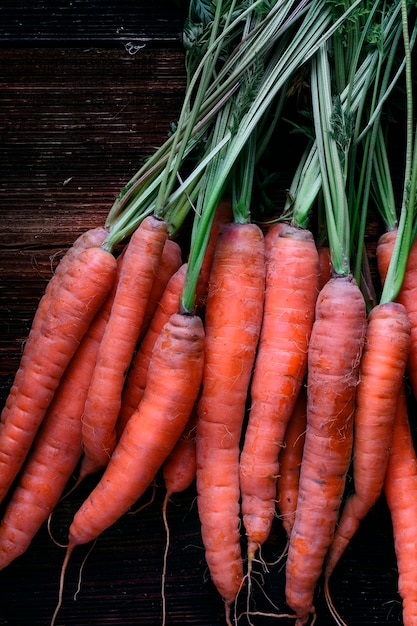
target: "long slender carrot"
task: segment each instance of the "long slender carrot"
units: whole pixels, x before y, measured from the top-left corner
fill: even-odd
[[[183,264],[170,279],[155,311],[148,329],[140,344],[129,371],[127,377],[121,400],[121,406],[117,420],[116,429],[119,438],[123,431],[129,418],[137,408],[144,394],[149,365],[155,343],[164,325],[169,319],[172,314],[178,312],[181,294],[187,269],[187,264]]]
[[[261,327],[265,277],[264,240],[261,230],[255,225],[246,223],[226,226],[219,236],[213,262],[205,314],[206,350],[202,392],[198,405],[197,442],[197,502],[207,562],[213,582],[224,599],[227,623],[230,623],[230,608],[235,599],[243,580],[243,564],[240,545],[240,530],[239,443],[241,435],[249,384]]]
[[[284,442],[286,427],[293,412],[306,370],[308,346],[314,319],[314,310],[318,292],[319,263],[317,249],[311,232],[287,226],[280,231],[266,257],[266,278],[265,299],[262,326],[251,389],[251,407],[240,462],[240,481],[243,519],[248,543],[248,565],[249,571],[256,551],[268,538],[276,509],[276,492],[279,469],[279,454]]]
[[[296,404],[287,426],[284,439],[284,446],[280,453],[280,463],[279,474],[277,480],[277,504],[279,511],[279,515],[288,538],[290,537],[295,517],[298,496],[300,471],[305,437],[306,425],[307,397],[306,388],[302,386],[298,395]]]
[[[316,307],[316,315],[308,352],[307,396],[307,427],[300,476],[296,514],[291,535],[286,567],[286,596],[288,604],[296,614],[296,626],[303,626],[315,611],[313,601],[316,584],[321,573],[326,552],[332,540],[339,512],[352,450],[352,431],[355,395],[358,379],[358,372],[366,325],[366,313],[364,299],[354,279],[349,275],[335,275],[328,281],[319,294]]]
[[[171,317],[162,330],[155,345],[148,373],[148,379],[144,396],[138,408],[129,421],[98,484],[76,514],[70,527],[69,538],[70,550],[76,545],[88,542],[95,538],[127,511],[150,485],[155,475],[181,435],[189,418],[198,395],[202,377],[204,354],[204,330],[201,317],[176,313]]]
[[[33,445],[7,507],[0,525],[0,569],[4,568],[13,560],[24,552],[43,523],[54,509],[79,461],[82,453],[82,426],[81,420],[89,386],[96,361],[98,350],[109,317],[116,284],[116,280],[113,289],[91,323],[63,376],[35,439]],[[120,267],[120,256],[118,262]]]
[[[359,380],[356,396],[356,407],[354,421],[353,472],[354,490],[345,503],[327,558],[325,569],[326,585],[334,569],[362,520],[378,499],[382,491],[391,443],[398,394],[402,385],[410,344],[410,325],[405,308],[399,303],[388,302],[374,307],[369,315],[364,349],[359,372]]]
[[[96,313],[103,303],[115,280],[117,263],[113,255],[101,248],[93,247],[83,251],[62,278],[59,288],[44,320],[30,359],[26,363],[18,393],[0,435],[0,499],[2,500],[23,463],[41,422],[45,415],[63,374]]]
[[[84,249],[95,246],[100,246],[105,239],[108,233],[106,229],[102,227],[97,227],[89,230],[81,234],[74,242],[61,259],[47,285],[44,293],[37,307],[32,323],[29,335],[25,343],[21,360],[12,386],[10,390],[0,417],[0,422],[2,425],[6,421],[9,410],[17,395],[17,391],[23,377],[26,362],[35,343],[44,319],[47,312],[59,286],[61,279],[70,266]]]
[[[155,345],[149,369],[145,394],[137,410],[130,418],[99,482],[74,516],[69,531],[69,542],[62,570],[59,601],[52,619],[53,625],[60,607],[65,571],[73,550],[78,545],[92,541],[126,512],[152,483],[157,472],[172,450],[182,433],[194,407],[201,385],[204,361],[204,326],[199,316],[175,313],[162,330]]]
[[[384,485],[384,491],[392,520],[394,541],[399,577],[398,586],[400,595],[403,601],[402,617],[404,626],[411,626],[415,624],[417,619],[417,553],[415,539],[416,534],[415,525],[417,517],[417,459],[408,416],[406,396],[404,386],[399,393],[396,416],[394,426],[392,445],[387,467]]]
[[[116,432],[115,427],[121,404],[121,397],[127,371],[131,362],[143,321],[154,278],[167,236],[167,223],[150,215],[143,220],[130,239],[124,255],[110,317],[100,347],[84,410],[82,435],[85,459],[90,463],[90,472],[101,470],[107,463],[116,442]]]

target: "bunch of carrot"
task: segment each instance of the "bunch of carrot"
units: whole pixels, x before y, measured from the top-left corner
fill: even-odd
[[[186,32],[190,48],[186,55],[189,83],[176,131],[126,186],[110,210],[105,227],[86,232],[61,260],[40,303],[0,423],[0,495],[5,507],[0,527],[0,569],[23,553],[64,494],[75,472],[77,486],[88,474],[97,474],[97,483],[71,521],[58,605],[52,623],[58,619],[66,567],[75,546],[93,541],[135,504],[160,473],[165,483],[164,519],[169,498],[196,482],[198,510],[206,559],[212,580],[224,600],[226,624],[233,624],[232,607],[246,584],[249,599],[254,564],[280,515],[287,535],[285,611],[300,626],[315,621],[314,595],[321,575],[330,609],[337,623],[344,624],[331,600],[330,577],[353,535],[384,489],[392,515],[406,626],[416,621],[415,554],[405,556],[407,533],[415,530],[415,495],[402,485],[417,481],[415,454],[404,409],[404,381],[408,379],[417,398],[416,301],[413,289],[417,148],[408,139],[403,201],[398,220],[392,199],[381,121],[384,108],[401,75],[406,77],[409,129],[413,119],[411,50],[417,27],[409,34],[409,8],[402,0],[387,7],[381,0],[355,14],[361,2],[351,2],[337,17],[326,1],[247,3],[231,0],[212,4],[198,13],[199,2],[191,2]],[[253,208],[258,171],[297,75],[308,67],[311,92],[311,139],[296,171],[283,213],[269,224]],[[368,205],[373,200],[383,214],[387,231],[378,244],[378,284],[372,284],[364,242]],[[189,247],[181,249],[174,239],[193,210]],[[345,480],[352,469],[354,490],[348,493]]]

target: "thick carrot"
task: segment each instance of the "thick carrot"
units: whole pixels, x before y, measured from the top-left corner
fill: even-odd
[[[84,410],[82,430],[84,453],[90,465],[90,471],[97,471],[106,466],[116,442],[116,423],[121,404],[121,397],[127,371],[131,362],[138,338],[155,276],[167,235],[167,223],[150,215],[143,220],[132,236],[125,251],[110,316],[100,347]]]
[[[155,343],[165,323],[169,320],[170,316],[178,311],[187,268],[187,264],[183,264],[170,279],[155,311],[148,329],[140,344],[129,371],[127,377],[121,400],[121,406],[117,420],[116,427],[118,437],[120,437],[128,420],[137,408],[144,393],[149,365]]]
[[[2,425],[6,421],[9,410],[17,395],[17,391],[22,379],[26,363],[40,331],[43,321],[58,288],[62,278],[70,266],[84,249],[95,246],[100,246],[106,238],[108,231],[102,227],[98,227],[89,230],[83,233],[79,236],[61,259],[47,285],[44,293],[38,305],[32,323],[29,335],[25,343],[21,360],[16,375],[0,417],[0,422]]]
[[[287,426],[284,439],[284,446],[280,453],[280,463],[279,474],[277,480],[277,504],[279,511],[279,515],[288,538],[290,537],[294,521],[298,495],[299,479],[305,436],[306,426],[307,395],[306,389],[303,385],[299,393],[295,407]]]
[[[243,580],[243,565],[240,544],[240,524],[239,447],[249,383],[259,337],[262,318],[265,276],[264,239],[261,230],[255,224],[234,224],[225,227],[218,237],[210,280],[205,314],[206,350],[202,392],[198,405],[197,442],[197,502],[207,562],[213,582],[224,599],[227,623],[230,623],[230,608],[235,599]]]
[[[248,543],[248,568],[250,569],[256,551],[268,538],[276,509],[276,493],[279,470],[279,453],[284,444],[286,427],[293,412],[306,370],[308,346],[314,319],[314,310],[318,292],[319,267],[317,249],[312,235],[309,231],[285,226],[276,237],[274,246],[267,246],[265,299],[262,326],[251,389],[251,407],[240,462],[240,481],[243,519]]]
[[[399,394],[394,427],[392,445],[387,467],[384,486],[384,491],[392,520],[394,541],[399,577],[398,586],[400,595],[403,601],[403,610],[402,614],[404,626],[412,626],[416,624],[417,618],[417,580],[416,576],[417,566],[416,534],[417,506],[417,459],[409,422],[405,391],[403,386]]]
[[[345,485],[347,471],[351,460],[353,420],[355,396],[358,379],[358,372],[366,325],[366,313],[364,299],[354,279],[347,275],[335,275],[328,281],[319,294],[316,307],[316,316],[311,337],[308,354],[307,394],[307,428],[300,473],[299,492],[293,529],[291,535],[286,567],[286,596],[288,604],[296,614],[296,626],[307,624],[310,614],[315,614],[313,601],[316,584],[321,573],[325,556],[334,534]]]
[[[155,275],[141,327],[141,331],[138,338],[140,341],[144,335],[151,321],[155,311],[164,292],[168,282],[173,274],[179,269],[182,264],[182,253],[181,248],[178,243],[168,238],[165,242]]]
[[[388,302],[376,306],[369,315],[364,349],[359,372],[359,380],[356,396],[356,407],[354,421],[353,474],[354,493],[347,499],[330,548],[325,568],[325,578],[327,582],[330,576],[362,520],[378,499],[382,491],[391,443],[398,394],[402,385],[410,344],[410,326],[405,308],[399,303]]]
[[[129,421],[100,480],[74,517],[69,533],[70,551],[75,545],[90,542],[112,524],[131,507],[149,486],[184,430],[198,395],[202,377],[204,354],[204,330],[201,318],[194,315],[173,314],[163,328],[155,345],[149,369],[145,393],[138,408]]]
[[[83,251],[63,276],[58,290],[50,306],[31,354],[31,358],[27,361],[17,395],[6,422],[0,434],[0,499],[2,500],[23,463],[41,422],[45,415],[63,374],[96,313],[104,301],[114,282],[116,274],[116,260],[113,255],[101,248],[92,247]]]
[[[417,398],[417,290],[416,286],[417,266],[417,240],[414,240],[409,253],[403,281],[396,300],[404,306],[407,312],[411,327],[411,341],[407,367],[407,371],[415,397]],[[384,283],[395,242],[397,234],[397,230],[391,230],[383,234],[380,238],[377,245],[377,255],[378,269],[382,282]]]

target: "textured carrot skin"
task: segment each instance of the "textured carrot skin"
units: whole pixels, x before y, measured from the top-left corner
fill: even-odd
[[[354,424],[353,470],[354,492],[346,501],[334,538],[330,547],[324,576],[328,579],[359,526],[360,522],[379,498],[382,491],[391,443],[398,394],[403,384],[403,379],[410,346],[410,325],[405,308],[399,303],[390,302],[376,306],[369,315],[364,349],[361,361],[357,391]]]
[[[320,269],[319,286],[320,291],[323,287],[329,280],[331,276],[331,260],[330,251],[329,247],[325,246],[318,246],[319,265]]]
[[[263,319],[253,378],[251,385],[251,406],[240,463],[240,479],[243,519],[248,542],[249,567],[258,548],[269,536],[276,509],[276,493],[280,451],[284,444],[284,436],[288,422],[293,412],[306,370],[308,346],[314,319],[314,312],[318,291],[319,266],[317,249],[312,234],[308,231],[285,226],[280,231],[273,245],[269,246],[266,258],[266,281]]]
[[[123,431],[129,418],[137,408],[144,394],[149,365],[155,343],[164,325],[169,319],[171,315],[178,312],[181,294],[184,284],[187,264],[183,264],[173,275],[168,282],[155,311],[148,329],[140,344],[129,371],[122,395],[120,411],[117,419],[116,428],[119,438]]]
[[[230,199],[225,198],[217,205],[213,221],[200,272],[200,279],[197,288],[196,298],[198,308],[204,309],[207,296],[207,292],[217,239],[218,235],[226,224],[230,224],[233,220],[233,216],[232,203]]]
[[[171,277],[182,265],[182,252],[178,243],[172,240],[167,239],[164,244],[161,256],[154,278],[143,320],[140,333],[138,339],[140,341],[146,332],[167,285]]]
[[[326,553],[332,540],[339,512],[352,451],[354,402],[358,378],[358,372],[366,325],[366,313],[364,299],[352,276],[334,276],[326,283],[319,295],[316,307],[316,315],[309,347],[307,385],[307,427],[300,476],[296,515],[291,535],[286,568],[286,596],[288,604],[296,614],[296,626],[307,624],[310,615],[315,613],[313,600],[316,583],[321,573]]]
[[[264,241],[261,230],[254,224],[234,224],[225,227],[218,238],[210,280],[205,314],[206,352],[202,391],[198,406],[197,441],[197,501],[206,559],[213,582],[224,599],[227,615],[243,580],[243,565],[240,544],[240,524],[239,447],[249,382],[254,362],[262,318],[265,274]]]
[[[44,320],[30,359],[26,364],[17,396],[0,435],[0,499],[3,499],[26,457],[38,429],[53,398],[62,376],[83,337],[87,331],[96,313],[103,303],[113,284],[116,274],[116,259],[102,248],[88,248],[81,253],[62,278],[59,288]]]
[[[398,397],[398,402],[393,434],[392,446],[387,468],[384,486],[384,490],[392,521],[394,541],[399,576],[398,585],[400,595],[403,601],[403,626],[414,626],[417,622],[417,557],[415,524],[417,519],[417,460],[408,417],[406,397],[403,387]]]
[[[98,227],[89,230],[83,233],[79,236],[61,259],[57,266],[53,275],[47,284],[45,291],[39,303],[34,316],[28,338],[25,343],[23,352],[20,364],[0,417],[1,426],[6,421],[9,410],[16,397],[18,388],[22,378],[25,364],[29,357],[33,346],[39,333],[46,314],[59,286],[62,277],[81,252],[90,247],[98,247],[103,243],[108,233],[106,229],[102,227]]]
[[[414,395],[417,399],[417,241],[414,239],[408,258],[404,277],[402,285],[396,301],[402,304],[406,309],[409,319],[411,327],[411,341],[407,369]],[[397,230],[385,232],[380,238],[377,245],[377,258],[379,274],[383,283],[388,270],[389,262],[391,258],[397,232]]]
[[[181,435],[193,409],[201,384],[204,356],[204,329],[201,319],[196,316],[174,314],[162,330],[155,345],[149,369],[145,393],[137,411],[132,415],[99,482],[75,515],[69,531],[69,541],[70,551],[75,545],[90,542],[112,524],[131,507],[150,485],[158,471]]]
[[[91,471],[98,471],[106,465],[116,443],[116,422],[120,410],[122,393],[126,375],[131,362],[143,321],[153,282],[167,236],[167,223],[151,216],[144,219],[132,236],[125,251],[111,312],[97,357],[97,363],[91,382],[85,405],[82,430],[84,453],[86,458],[90,461]]]
[[[196,407],[194,407],[183,433],[165,462],[162,469],[163,476],[168,498],[175,493],[179,493],[186,490],[192,483],[196,476],[196,431],[198,415]]]
[[[16,558],[26,551],[35,535],[53,511],[78,463],[82,454],[81,420],[89,385],[94,368],[99,347],[110,312],[111,294],[93,320],[64,374],[35,439],[21,475],[8,503],[0,527],[0,570],[5,567]]]
[[[288,423],[284,439],[284,446],[280,453],[280,467],[277,482],[277,503],[279,511],[279,515],[288,538],[290,537],[295,517],[298,495],[300,470],[304,445],[306,426],[307,396],[305,387],[301,387],[294,410]]]

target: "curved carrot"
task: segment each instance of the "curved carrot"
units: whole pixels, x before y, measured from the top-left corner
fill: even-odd
[[[255,224],[234,224],[225,227],[218,238],[212,268],[205,314],[206,348],[202,393],[198,403],[197,446],[197,502],[206,557],[212,580],[225,601],[226,619],[230,623],[230,608],[235,599],[243,580],[243,565],[240,544],[240,528],[239,447],[249,383],[261,326],[265,276],[264,241],[261,230]]]
[[[248,568],[250,569],[256,551],[268,538],[276,510],[276,490],[279,471],[279,454],[283,445],[286,428],[294,408],[306,372],[308,346],[314,319],[314,308],[318,293],[318,281],[319,269],[317,249],[312,235],[309,231],[285,226],[276,237],[274,245],[267,247],[265,299],[262,326],[251,389],[251,407],[240,462],[240,480],[243,520],[248,542]]]
[[[284,446],[280,453],[280,463],[279,474],[277,480],[277,504],[279,511],[279,515],[288,538],[290,537],[294,521],[297,504],[299,485],[299,477],[305,438],[306,424],[307,396],[306,389],[303,385],[299,393],[295,407],[287,426],[284,439]]]
[[[82,453],[81,420],[91,377],[95,366],[98,350],[110,312],[114,288],[90,325],[63,376],[35,439],[33,447],[23,467],[22,473],[7,505],[0,527],[0,570],[5,567],[28,548],[32,539],[54,509],[79,461]]]
[[[171,317],[162,330],[155,345],[149,369],[145,394],[137,410],[131,417],[99,482],[74,516],[69,531],[69,542],[61,574],[60,598],[52,620],[53,624],[60,607],[65,571],[73,550],[78,545],[92,541],[124,514],[140,497],[153,481],[156,474],[172,450],[182,433],[194,407],[201,385],[204,360],[204,329],[201,317],[176,313]]]
[[[319,295],[316,307],[316,316],[309,346],[307,384],[307,428],[300,474],[297,508],[289,546],[286,568],[286,600],[296,615],[296,626],[307,624],[310,615],[315,613],[313,602],[315,587],[322,570],[324,559],[335,529],[352,451],[352,426],[359,365],[364,339],[366,320],[365,301],[352,276],[336,275],[326,283]]]
[[[405,308],[401,304],[390,302],[376,306],[369,315],[364,349],[359,370],[359,381],[356,394],[356,407],[354,421],[353,472],[354,492],[346,501],[327,558],[325,569],[325,577],[327,581],[362,520],[380,496],[382,490],[392,437],[398,394],[402,385],[410,344],[410,325]]]
[[[120,438],[128,420],[137,408],[141,400],[145,390],[148,369],[155,343],[164,325],[169,319],[172,314],[178,312],[181,294],[183,287],[187,268],[187,264],[183,264],[173,275],[170,279],[155,311],[148,329],[140,344],[129,371],[127,377],[121,400],[121,406],[116,425],[117,434]]]
[[[84,410],[82,431],[84,454],[90,465],[90,472],[98,471],[106,465],[116,442],[116,432],[115,427],[121,404],[121,397],[127,371],[131,362],[138,338],[152,286],[167,235],[167,223],[150,215],[143,220],[132,236],[125,251],[109,320],[101,343]]]
[[[195,403],[201,383],[204,354],[204,331],[202,321],[198,316],[174,314],[164,326],[155,345],[149,369],[145,393],[138,409],[131,417],[99,482],[75,515],[69,531],[69,552],[77,545],[91,541],[112,524],[129,509],[150,485],[159,469],[171,451],[183,431]]]
[[[103,303],[113,284],[116,274],[116,260],[113,255],[101,248],[92,247],[83,251],[62,278],[60,285],[44,320],[30,359],[26,363],[17,395],[6,422],[0,434],[0,499],[3,499],[24,461],[38,429],[52,400],[62,376],[84,335],[87,331],[95,314]]]
[[[391,450],[388,462],[384,486],[384,491],[390,512],[393,528],[394,543],[399,577],[398,586],[400,595],[403,601],[403,611],[402,616],[404,626],[412,626],[416,623],[417,615],[417,553],[415,546],[417,511],[417,459],[408,417],[407,406],[405,391],[403,386],[399,394]]]
[[[89,230],[83,233],[79,236],[61,259],[47,285],[44,293],[37,307],[32,323],[29,335],[25,343],[23,352],[20,364],[0,417],[1,426],[6,421],[9,410],[17,395],[17,391],[22,379],[26,363],[39,333],[46,314],[59,286],[62,277],[81,252],[90,247],[98,247],[103,243],[108,233],[106,229],[102,227],[98,227]]]

